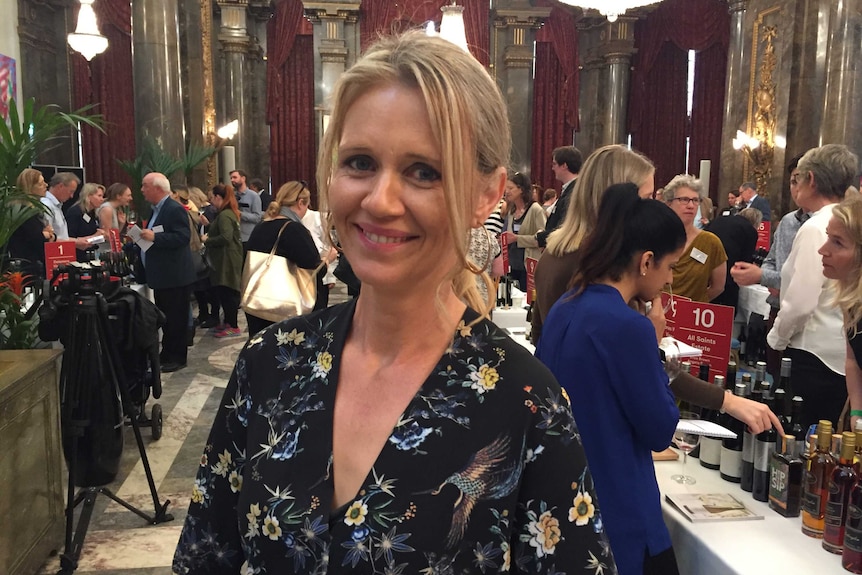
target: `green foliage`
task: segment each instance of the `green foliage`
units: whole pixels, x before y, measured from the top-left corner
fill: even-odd
[[[25,101],[20,115],[15,100],[10,100],[8,124],[0,121],[0,246],[5,246],[13,232],[29,218],[41,209],[41,205],[36,198],[17,189],[16,180],[21,171],[35,163],[38,156],[61,144],[70,129],[77,130],[82,123],[102,130],[102,116],[89,114],[95,105],[86,106],[71,113],[62,112],[58,106],[51,104],[36,108],[34,98]]]
[[[23,290],[30,277],[18,272],[7,272],[0,279],[0,349],[30,349],[37,341],[38,318],[36,314],[36,309],[23,310]]]
[[[148,217],[151,208],[144,200],[140,191],[143,179],[147,173],[156,172],[166,175],[170,180],[181,172],[187,182],[194,168],[211,156],[217,149],[207,146],[200,146],[190,142],[186,149],[183,157],[178,159],[163,150],[157,141],[150,137],[145,137],[142,143],[142,149],[138,156],[130,160],[117,160],[119,165],[130,177],[133,183],[132,189],[138,211],[142,218]]]

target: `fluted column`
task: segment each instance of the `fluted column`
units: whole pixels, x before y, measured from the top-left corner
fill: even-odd
[[[185,135],[180,67],[178,19],[178,0],[136,0],[132,3],[133,41],[133,52],[135,100],[136,143],[139,150],[145,136],[154,139],[164,151],[176,157],[181,157],[184,152],[184,139]]]
[[[859,63],[862,59],[862,47],[858,40],[858,31],[862,26],[862,0],[845,0],[832,3],[829,36],[826,53],[826,72],[827,76],[820,135],[820,143],[841,143],[847,145],[858,154],[862,149],[862,117],[862,71],[859,67]]]
[[[535,32],[550,14],[550,8],[531,8],[528,3],[515,1],[507,8],[499,7],[493,10],[492,16],[494,25],[494,64],[496,71],[496,78],[506,101],[513,139],[511,154],[512,167],[518,171],[530,174],[532,143],[533,78]]]
[[[742,168],[742,155],[734,149],[731,144],[737,130],[744,129],[744,120],[746,112],[744,95],[748,84],[746,72],[744,68],[747,42],[745,27],[745,13],[750,0],[729,0],[728,5],[731,18],[730,38],[728,51],[725,95],[725,112],[722,131],[719,189],[723,190],[738,187]],[[720,207],[725,207],[727,203],[727,193],[718,193]]]
[[[247,7],[245,2],[239,3],[234,0],[218,1],[221,12],[220,26],[218,36],[221,47],[222,84],[219,91],[224,97],[217,109],[217,125],[223,125],[235,119],[238,120],[239,130],[233,141],[236,157],[236,167],[252,173],[251,156],[255,134],[251,102],[253,87],[249,84],[250,78],[247,68],[247,58],[253,48],[252,40],[248,33],[247,22]]]
[[[600,45],[599,50],[603,61],[602,78],[601,82],[604,94],[599,103],[602,130],[599,145],[624,144],[627,140],[627,131],[626,126],[628,102],[631,80],[631,59],[636,51],[634,47],[634,24],[638,18],[621,16],[614,22],[606,22],[605,41]]]
[[[360,36],[358,23],[360,2],[356,0],[350,1],[338,1],[317,0],[303,2],[306,16],[313,25],[316,129],[318,145],[322,139],[329,114],[331,93],[337,80],[358,58]]]

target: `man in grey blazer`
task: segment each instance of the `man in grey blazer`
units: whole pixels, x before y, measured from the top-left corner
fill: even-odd
[[[142,192],[146,201],[153,205],[153,213],[146,227],[141,233],[141,237],[154,243],[142,255],[148,285],[153,289],[156,306],[165,314],[166,320],[162,333],[161,372],[171,372],[185,367],[187,362],[187,332],[189,319],[191,286],[196,281],[190,248],[191,229],[189,217],[185,208],[171,198],[169,181],[163,174],[149,173],[143,179]]]

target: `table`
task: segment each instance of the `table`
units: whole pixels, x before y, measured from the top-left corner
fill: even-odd
[[[808,537],[801,532],[801,517],[785,518],[769,508],[768,504],[754,500],[749,493],[741,491],[739,485],[721,480],[718,472],[701,467],[698,459],[691,458],[686,465],[686,473],[698,479],[695,485],[681,485],[671,480],[671,475],[680,471],[682,459],[676,461],[655,463],[656,478],[662,494],[664,518],[670,532],[681,575],[727,575],[806,574],[827,575],[848,573],[841,567],[841,557],[828,552],[821,547],[821,540]],[[719,523],[692,523],[664,499],[664,494],[681,492],[704,493],[731,493],[756,513],[764,516],[764,520],[730,521]]]
[[[492,320],[496,325],[502,329],[513,328],[527,328],[527,322],[526,317],[527,313],[527,309],[520,307],[512,307],[508,309],[498,307],[493,310]]]

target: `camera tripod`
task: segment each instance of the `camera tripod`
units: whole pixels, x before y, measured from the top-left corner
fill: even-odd
[[[109,309],[105,297],[90,284],[83,284],[69,300],[64,358],[60,378],[61,406],[61,425],[65,455],[68,465],[68,489],[65,513],[65,548],[60,557],[60,575],[71,575],[77,568],[97,497],[100,493],[154,525],[173,520],[167,510],[170,500],[160,503],[129,389],[109,327]],[[123,448],[124,414],[129,415],[154,504],[154,514],[149,515],[120,498],[105,486],[116,477]],[[77,527],[74,527],[74,508],[83,503]],[[75,494],[76,485],[82,488]]]

